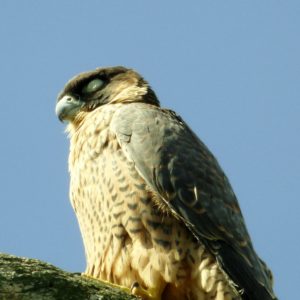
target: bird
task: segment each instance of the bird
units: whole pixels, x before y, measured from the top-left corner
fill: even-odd
[[[146,80],[135,70],[121,66],[97,68],[77,75],[67,82],[57,98],[55,110],[59,120],[67,123],[66,130],[70,139],[69,167],[70,179],[70,200],[78,221],[84,245],[86,260],[85,275],[123,287],[132,294],[147,300],[199,300],[214,299],[272,300],[277,299],[273,290],[273,276],[266,264],[256,253],[250,237],[236,196],[229,181],[216,158],[180,116],[170,109],[162,108],[154,91]]]

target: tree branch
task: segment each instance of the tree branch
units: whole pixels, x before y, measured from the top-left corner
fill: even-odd
[[[70,273],[62,270],[47,263],[34,259],[23,258],[5,254],[0,254],[0,300],[7,300],[86,300],[136,300],[137,298],[127,294],[120,289],[109,286],[97,280],[84,277],[77,273]]]

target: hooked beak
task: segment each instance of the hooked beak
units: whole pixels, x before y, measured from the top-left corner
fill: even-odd
[[[61,122],[65,121],[69,121],[73,120],[76,115],[79,111],[84,105],[84,102],[81,101],[75,97],[71,95],[66,95],[60,99],[57,103],[56,105],[55,112],[57,116]]]

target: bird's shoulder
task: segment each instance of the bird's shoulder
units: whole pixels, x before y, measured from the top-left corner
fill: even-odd
[[[187,130],[191,132],[187,125],[179,115],[173,110],[150,104],[146,103],[130,103],[128,104],[119,106],[114,115],[112,119],[112,128],[120,134],[130,135],[134,132],[139,134],[146,133],[151,136],[152,132],[156,134],[158,129],[160,135],[174,136],[179,134],[179,133]]]

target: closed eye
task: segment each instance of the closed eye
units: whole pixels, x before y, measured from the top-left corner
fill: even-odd
[[[103,87],[104,83],[103,79],[97,78],[91,81],[86,85],[83,87],[82,92],[84,94],[89,94],[99,90]]]

